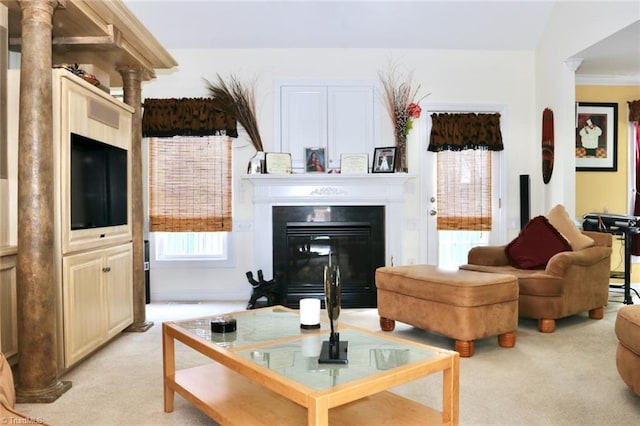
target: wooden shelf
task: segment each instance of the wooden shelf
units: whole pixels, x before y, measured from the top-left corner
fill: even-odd
[[[155,69],[169,69],[178,65],[176,61],[120,0],[101,1],[91,0],[67,0],[60,3],[53,15],[53,29],[52,52],[54,64],[70,63],[91,64],[109,74],[111,86],[122,86],[122,79],[116,66],[142,66],[144,80],[155,78]],[[18,0],[0,0],[0,2],[8,7],[9,17],[9,48],[13,51],[20,51],[22,47],[22,35],[21,12]]]
[[[220,424],[277,424],[281,426],[295,426],[307,424],[307,409],[263,387],[219,364],[213,363],[205,365],[177,371],[174,377],[165,379],[167,385]],[[384,391],[329,410],[329,424],[334,425],[369,424],[375,419],[376,424],[451,424],[441,412],[390,392]]]

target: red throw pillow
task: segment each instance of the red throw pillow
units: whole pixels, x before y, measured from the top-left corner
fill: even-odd
[[[563,251],[570,251],[571,247],[569,243],[558,230],[554,228],[544,216],[537,216],[529,221],[521,231],[519,235],[506,246],[505,250],[506,254],[513,266],[522,269],[536,269],[545,267],[549,259],[556,254]]]

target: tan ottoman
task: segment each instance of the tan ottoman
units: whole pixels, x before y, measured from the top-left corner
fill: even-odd
[[[624,382],[637,394],[640,395],[640,305],[628,305],[620,308],[616,316],[615,329],[616,336],[619,340],[616,355],[616,365],[619,373]]]
[[[432,265],[408,265],[404,266],[378,268],[375,275],[377,290],[378,311],[382,330],[392,331],[397,321],[447,336],[456,340],[455,349],[463,357],[471,357],[474,351],[474,340],[497,335],[500,347],[511,347],[515,346],[515,334],[518,323],[518,282],[515,276],[510,275],[461,270],[444,270]]]

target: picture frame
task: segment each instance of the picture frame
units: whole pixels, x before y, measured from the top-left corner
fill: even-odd
[[[265,173],[270,174],[292,174],[292,159],[290,153],[286,153],[267,152],[265,155]]]
[[[322,173],[326,171],[326,165],[325,148],[319,147],[309,147],[305,149],[305,172],[310,173]]]
[[[575,143],[576,171],[601,171],[606,172],[617,171],[617,137],[618,103],[603,103],[581,102],[576,104],[576,122]]]
[[[352,154],[341,154],[340,171],[341,174],[367,174],[369,170],[368,154],[364,153],[357,153]]]
[[[393,146],[394,147],[383,147],[375,148],[374,152],[372,168],[372,173],[394,173],[397,154],[397,147]]]

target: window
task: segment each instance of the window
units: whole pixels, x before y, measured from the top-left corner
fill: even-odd
[[[150,138],[149,149],[149,219],[150,239],[153,249],[152,263],[157,266],[181,267],[199,267],[228,266],[231,262],[230,256],[232,221],[232,158],[231,139],[225,136],[208,136],[202,137],[176,136],[169,138]]]
[[[225,232],[155,232],[150,234],[152,246],[154,250],[151,260],[153,267],[189,268],[198,267],[202,268],[213,267],[224,267],[233,265],[233,259],[231,258],[232,234]]]

